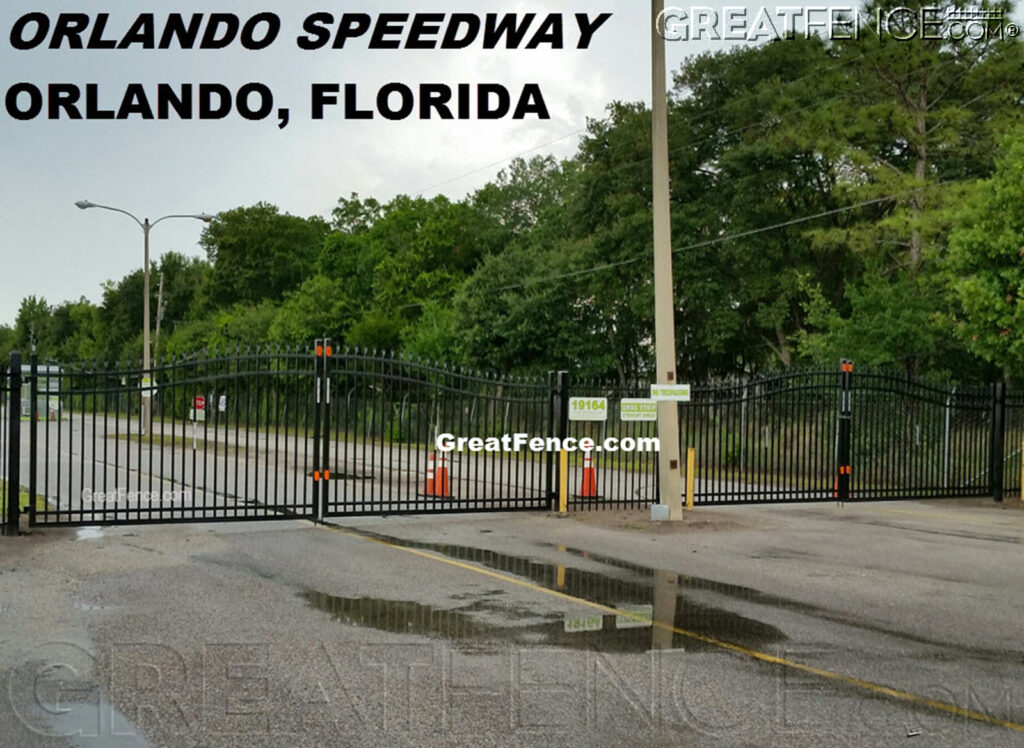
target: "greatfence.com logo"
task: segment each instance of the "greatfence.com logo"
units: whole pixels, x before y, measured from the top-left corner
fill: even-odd
[[[660,440],[656,437],[608,437],[599,441],[589,437],[568,437],[564,438],[531,436],[525,433],[505,434],[500,437],[460,437],[447,433],[442,433],[435,438],[435,448],[442,453],[457,452],[488,453],[531,451],[536,453],[549,452],[557,453],[562,451],[571,452],[656,452],[660,450]]]
[[[1006,19],[1003,10],[974,7],[930,6],[915,8],[905,6],[879,7],[869,13],[855,6],[764,6],[754,9],[738,6],[725,6],[719,9],[703,6],[665,8],[657,18],[657,32],[667,41],[774,41],[818,34],[830,40],[858,40],[869,34],[898,41],[923,40],[961,41],[1014,38],[1020,35],[1020,26]]]
[[[178,505],[192,501],[192,493],[188,490],[142,491],[133,491],[122,487],[106,491],[94,491],[87,488],[82,491],[81,498],[83,505],[105,505],[138,507]]]

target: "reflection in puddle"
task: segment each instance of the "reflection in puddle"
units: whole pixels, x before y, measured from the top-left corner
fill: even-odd
[[[91,540],[98,539],[103,537],[103,529],[100,527],[91,526],[87,527],[81,527],[76,530],[76,540]]]
[[[694,638],[674,633],[673,628],[754,648],[786,639],[778,628],[697,599],[692,593],[694,578],[637,566],[612,566],[607,573],[539,562],[535,560],[472,547],[418,543],[385,538],[395,544],[426,549],[522,577],[547,588],[622,611],[622,616],[579,607],[563,616],[539,615],[510,603],[501,604],[493,598],[504,593],[497,589],[466,605],[467,595],[452,596],[453,607],[427,606],[417,602],[367,598],[346,598],[310,590],[300,594],[307,602],[344,624],[370,627],[382,631],[442,637],[461,647],[478,648],[504,642],[612,652],[643,652],[653,649],[703,649],[709,646]]]

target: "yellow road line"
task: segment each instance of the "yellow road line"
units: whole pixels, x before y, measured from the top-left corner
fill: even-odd
[[[919,511],[886,507],[876,507],[878,510],[891,513],[942,519],[949,520],[958,523],[966,523],[996,525],[1012,530],[1021,528],[1018,526],[994,520],[988,520],[966,517],[938,512]]]
[[[324,528],[351,538],[356,538],[496,579],[530,590],[592,608],[606,614],[628,617],[697,641],[750,657],[760,661],[806,673],[900,701],[930,708],[963,718],[1024,733],[1024,723],[1015,722],[887,686],[766,653],[652,619],[646,616],[584,599],[499,572],[438,555],[422,550],[408,547],[330,525],[318,525]]]

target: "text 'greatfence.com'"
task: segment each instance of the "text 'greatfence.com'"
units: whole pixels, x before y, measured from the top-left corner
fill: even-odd
[[[557,453],[562,451],[571,452],[656,452],[660,450],[660,440],[656,437],[623,438],[611,437],[598,441],[590,437],[533,437],[525,433],[505,434],[500,437],[460,437],[447,433],[442,433],[435,438],[435,445],[437,450],[444,453],[453,452],[473,452],[478,453],[517,452],[528,451],[538,453],[550,452]]]

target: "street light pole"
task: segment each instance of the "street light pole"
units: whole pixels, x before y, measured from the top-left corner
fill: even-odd
[[[143,343],[141,395],[142,434],[148,434],[151,421],[151,404],[152,380],[150,352],[150,233],[152,228],[163,220],[182,218],[200,220],[208,224],[215,217],[206,213],[194,214],[173,214],[164,216],[152,222],[147,218],[141,220],[131,213],[120,208],[92,203],[86,199],[75,203],[79,209],[99,208],[124,214],[131,218],[142,228],[144,236]]]

